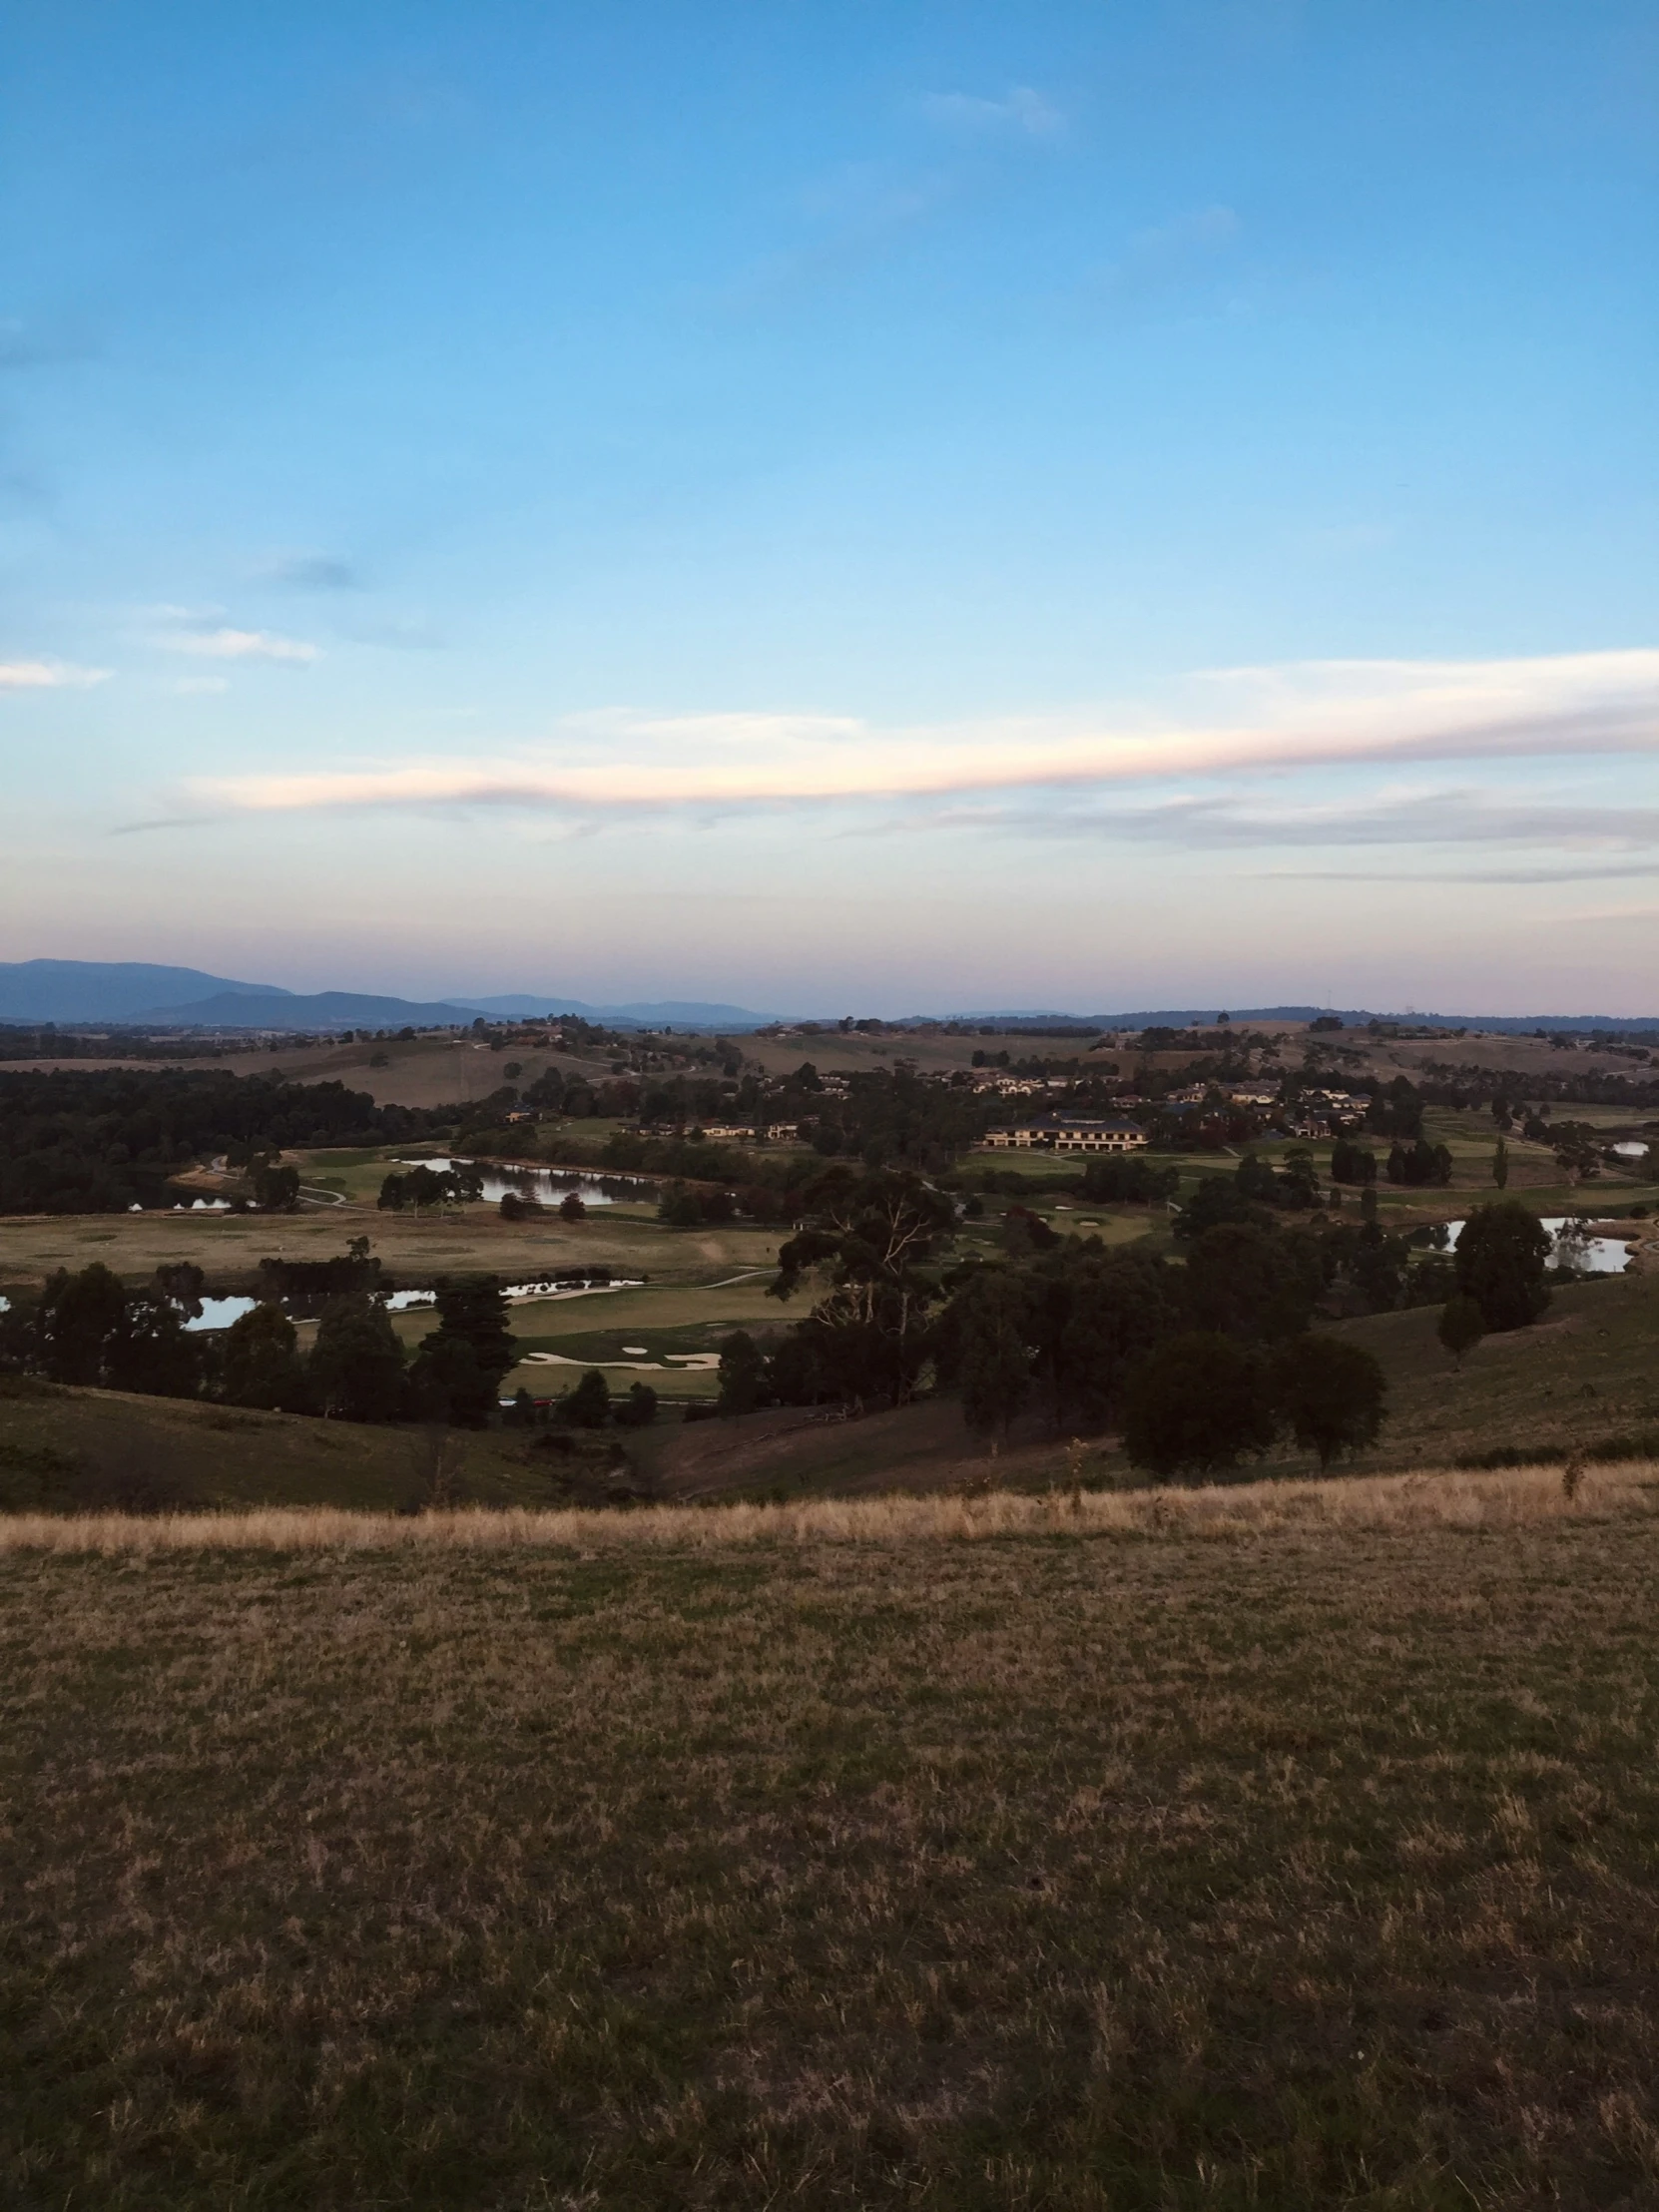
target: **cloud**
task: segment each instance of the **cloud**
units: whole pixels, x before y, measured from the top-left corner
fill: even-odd
[[[1330,869],[1273,870],[1254,879],[1269,881],[1365,882],[1390,884],[1430,884],[1446,888],[1490,884],[1525,886],[1652,876],[1656,868],[1653,859],[1604,865],[1588,861],[1578,864],[1504,867],[1475,869],[1459,866],[1454,872],[1398,869],[1393,870]]]
[[[840,279],[881,255],[951,202],[960,189],[961,179],[944,168],[921,174],[895,174],[886,164],[850,164],[820,180],[804,198],[805,213],[818,235],[803,243],[761,257],[710,295],[729,307],[747,307],[800,287]]]
[[[1036,716],[966,724],[882,728],[852,717],[773,713],[650,717],[620,711],[565,721],[556,747],[507,759],[431,759],[198,781],[187,794],[196,806],[246,813],[486,806],[597,816],[612,812],[697,812],[894,802],[945,825],[1025,828],[1086,834],[1098,817],[1076,811],[1087,793],[1200,779],[1247,778],[1374,764],[1555,760],[1659,753],[1659,649],[1506,661],[1317,663],[1211,672],[1189,682],[1176,710]],[[1186,796],[1166,802],[1162,820],[1226,842],[1224,801]],[[1441,798],[1391,801],[1400,824],[1415,807],[1427,835]],[[993,819],[971,803],[1017,792],[1027,805]],[[1337,835],[1342,817],[1328,813],[1309,834]],[[1606,821],[1634,825],[1631,810],[1612,810]],[[1046,794],[1046,815],[1030,803]]]
[[[1096,296],[1122,304],[1147,304],[1216,280],[1224,257],[1242,235],[1243,225],[1235,210],[1224,205],[1214,205],[1179,215],[1162,224],[1135,234],[1118,260],[1096,271],[1089,287]]]
[[[1519,801],[1478,789],[1436,788],[1351,800],[1276,807],[1243,801],[1232,795],[1184,795],[1150,805],[1040,813],[1029,809],[959,810],[945,820],[948,827],[1014,828],[1049,836],[1123,838],[1200,847],[1323,847],[1498,843],[1542,847],[1579,846],[1591,852],[1659,850],[1659,807],[1587,806],[1551,796]],[[1567,880],[1604,871],[1592,863],[1527,870],[1525,880]],[[1653,872],[1655,861],[1611,868],[1619,874]],[[1353,869],[1327,871],[1334,880],[1357,880]],[[1451,880],[1437,873],[1421,880]]]
[[[111,671],[44,661],[18,661],[0,664],[0,691],[91,687],[109,680]]]
[[[291,589],[316,592],[337,592],[361,589],[364,580],[354,566],[341,558],[320,554],[306,554],[285,557],[275,562],[264,572],[270,581]]]
[[[955,92],[927,95],[919,103],[926,120],[947,131],[973,137],[1022,137],[1038,140],[1053,140],[1065,132],[1065,116],[1033,88],[1017,85],[999,100]]]
[[[0,317],[0,370],[54,365],[91,358],[97,349],[89,334],[78,326],[64,322],[50,328],[32,327],[17,317]]]
[[[209,630],[182,632],[164,641],[171,650],[222,660],[258,660],[295,664],[309,663],[317,658],[319,649],[314,645],[270,632],[221,627]]]

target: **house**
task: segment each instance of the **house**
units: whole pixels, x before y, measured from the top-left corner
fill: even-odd
[[[1060,1116],[1034,1118],[990,1129],[983,1142],[991,1149],[1041,1149],[1059,1152],[1127,1152],[1146,1148],[1147,1136],[1138,1124],[1126,1119]]]

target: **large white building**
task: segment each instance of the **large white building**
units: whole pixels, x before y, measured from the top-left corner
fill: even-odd
[[[1123,1118],[1100,1119],[1070,1116],[1035,1117],[988,1130],[984,1143],[992,1149],[1041,1149],[1059,1152],[1095,1152],[1122,1153],[1146,1148],[1147,1136],[1137,1123]]]

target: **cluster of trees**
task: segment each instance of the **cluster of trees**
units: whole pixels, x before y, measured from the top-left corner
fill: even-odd
[[[855,1160],[871,1171],[888,1167],[928,1175],[940,1173],[982,1136],[1001,1105],[970,1091],[924,1080],[913,1067],[902,1064],[890,1070],[859,1071],[849,1076],[843,1096],[821,1105],[814,1116],[803,1118],[803,1131],[821,1158]]]
[[[1081,1195],[1093,1203],[1120,1203],[1161,1204],[1173,1199],[1179,1187],[1180,1171],[1174,1167],[1156,1167],[1142,1157],[1127,1155],[1091,1159],[1085,1166],[1080,1184]]]
[[[504,1192],[499,1202],[499,1211],[502,1218],[511,1221],[524,1221],[554,1210],[564,1223],[573,1224],[585,1221],[587,1213],[586,1204],[577,1190],[567,1191],[555,1209],[545,1208],[537,1198],[512,1190]]]
[[[658,1217],[667,1227],[687,1229],[732,1222],[739,1210],[736,1193],[718,1186],[695,1186],[676,1181],[664,1191],[659,1202]]]
[[[1549,1239],[1532,1214],[1513,1201],[1473,1210],[1454,1257],[1418,1259],[1377,1225],[1375,1193],[1368,1188],[1360,1226],[1286,1220],[1298,1210],[1252,1196],[1259,1177],[1212,1178],[1209,1219],[1184,1218],[1185,1266],[1079,1237],[1010,1238],[1005,1262],[950,1266],[953,1220],[948,1202],[919,1178],[889,1171],[860,1175],[842,1168],[806,1193],[808,1225],[784,1247],[774,1295],[788,1300],[814,1275],[823,1292],[809,1315],[769,1346],[740,1331],[722,1349],[720,1410],[734,1414],[777,1403],[901,1404],[932,1382],[959,1388],[968,1424],[995,1435],[1027,1407],[1044,1411],[1055,1427],[1122,1421],[1129,1456],[1159,1473],[1226,1467],[1288,1433],[1325,1463],[1375,1440],[1385,1408],[1382,1372],[1367,1351],[1312,1327],[1334,1286],[1347,1277],[1380,1306],[1399,1304],[1414,1271],[1428,1300],[1466,1301],[1479,1331],[1522,1327],[1544,1310]],[[1457,1337],[1469,1320],[1460,1312],[1444,1325]]]
[[[613,1395],[604,1373],[596,1369],[587,1371],[578,1382],[562,1392],[550,1406],[539,1406],[521,1385],[504,1417],[509,1426],[551,1425],[591,1431],[613,1425],[623,1427],[646,1427],[655,1422],[659,1408],[658,1394],[650,1384],[635,1381],[624,1395]]]
[[[108,1268],[97,1262],[78,1273],[55,1273],[36,1300],[18,1300],[0,1319],[0,1367],[60,1382],[175,1397],[209,1396],[228,1404],[372,1421],[415,1419],[481,1426],[495,1411],[501,1379],[517,1359],[505,1299],[496,1277],[445,1278],[436,1288],[437,1327],[408,1359],[382,1298],[360,1273],[354,1285],[325,1298],[309,1355],[300,1355],[295,1328],[275,1295],[265,1298],[221,1336],[191,1333],[185,1324],[201,1314],[202,1271],[188,1266],[158,1271],[154,1283],[130,1292]],[[269,1275],[274,1292],[283,1276]]]
[[[202,1270],[188,1266],[159,1269],[150,1283],[131,1293],[109,1268],[95,1262],[79,1272],[55,1271],[36,1300],[16,1299],[0,1318],[0,1368],[35,1374],[60,1383],[98,1386],[170,1396],[191,1396],[200,1389],[202,1374],[201,1345],[187,1333],[185,1323],[201,1316]]]
[[[1408,1148],[1397,1142],[1392,1145],[1386,1163],[1386,1175],[1390,1183],[1407,1186],[1446,1186],[1451,1182],[1453,1160],[1449,1149],[1442,1144],[1430,1144],[1419,1136]]]
[[[334,1082],[300,1084],[263,1075],[239,1077],[220,1069],[159,1068],[0,1072],[0,1213],[82,1213],[167,1204],[169,1178],[194,1162],[224,1156],[235,1166],[256,1165],[273,1178],[260,1204],[292,1202],[282,1194],[295,1171],[272,1165],[281,1151],[310,1146],[372,1145],[425,1136],[444,1123],[443,1112],[374,1104],[373,1098]]]
[[[442,1170],[420,1163],[405,1171],[386,1174],[376,1202],[379,1210],[396,1211],[439,1206],[479,1199],[483,1191],[483,1172],[469,1163],[454,1162]]]
[[[1414,1143],[1422,1134],[1424,1100],[1416,1087],[1405,1076],[1397,1076],[1386,1087],[1376,1090],[1367,1109],[1366,1126],[1374,1133]]]

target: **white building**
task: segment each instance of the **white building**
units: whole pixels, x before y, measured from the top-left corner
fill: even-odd
[[[1146,1132],[1135,1122],[1120,1118],[1101,1119],[1067,1116],[1035,1118],[991,1129],[983,1142],[991,1149],[1041,1149],[1059,1152],[1123,1153],[1146,1148]]]

